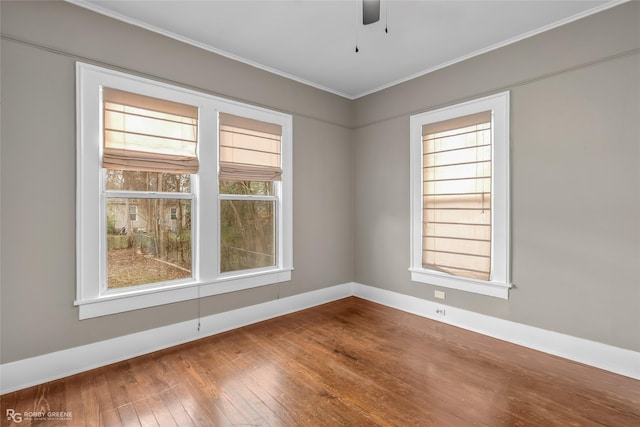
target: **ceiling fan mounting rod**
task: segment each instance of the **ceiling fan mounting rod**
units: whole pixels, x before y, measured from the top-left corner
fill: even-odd
[[[363,25],[368,25],[379,21],[380,17],[380,0],[362,0],[363,14],[362,13],[363,19]]]

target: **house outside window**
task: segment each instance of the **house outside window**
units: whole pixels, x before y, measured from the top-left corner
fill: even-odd
[[[227,292],[289,280],[292,268],[291,150],[292,122],[291,116],[247,105],[85,64],[77,63],[78,179],[78,279],[76,304],[80,307],[81,319]],[[262,153],[264,135],[246,124],[260,126],[277,134],[266,134],[270,150],[278,154],[269,165],[278,175],[246,177],[237,171],[263,168],[262,162],[245,164],[246,152]],[[219,161],[227,149],[224,141],[225,117],[235,117],[235,151],[229,161]]]
[[[416,115],[411,117],[411,277],[415,281],[508,299],[509,279],[509,137],[508,125],[509,97],[506,91],[500,94]]]

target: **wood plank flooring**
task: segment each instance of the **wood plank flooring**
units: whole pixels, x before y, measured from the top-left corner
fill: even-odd
[[[2,425],[93,426],[516,426],[640,426],[640,381],[635,380],[493,339],[356,298],[345,299],[66,378],[1,396]],[[18,413],[45,411],[70,412],[70,416],[44,420],[24,417],[19,424],[5,416],[8,408]]]

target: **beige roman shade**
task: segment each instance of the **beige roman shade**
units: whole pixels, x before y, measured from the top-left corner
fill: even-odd
[[[459,276],[489,281],[491,273],[491,198],[492,186],[491,110],[480,113],[426,125],[422,127],[423,144],[423,267]]]
[[[103,168],[179,173],[198,173],[197,143],[198,107],[104,87],[103,91],[104,135]]]
[[[220,113],[219,118],[220,148],[220,172],[219,176],[220,180],[239,181],[276,181],[281,179],[281,143],[282,129],[280,125],[260,121],[224,113]]]

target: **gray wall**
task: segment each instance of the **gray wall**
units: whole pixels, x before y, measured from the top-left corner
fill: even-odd
[[[508,301],[447,290],[447,304],[535,326],[640,351],[640,131],[637,126],[640,115],[640,3],[627,4],[352,102],[62,2],[2,2],[1,7],[1,194],[0,361],[4,363],[195,318],[198,304],[190,301],[81,321],[72,303],[75,297],[75,60],[90,62],[293,114],[294,120],[294,269],[292,282],[207,298],[202,303],[203,316],[354,280],[365,284],[432,300],[434,287],[409,281],[409,114],[506,89],[511,89],[513,280],[516,285]]]
[[[81,60],[170,82],[233,99],[290,113],[294,116],[294,269],[291,282],[207,298],[202,301],[202,316],[351,281],[353,277],[352,129],[353,106],[351,101],[230,60],[62,2],[3,2],[1,6],[2,45],[1,211],[1,359],[4,363],[195,318],[198,312],[196,301],[189,301],[82,321],[78,321],[78,310],[73,306],[75,288],[75,60]]]
[[[634,1],[355,101],[355,130],[355,281],[433,301],[435,287],[409,281],[409,115],[502,90],[511,90],[511,154],[512,280],[515,285],[508,301],[447,289],[445,304],[640,352],[640,106],[640,3]]]

